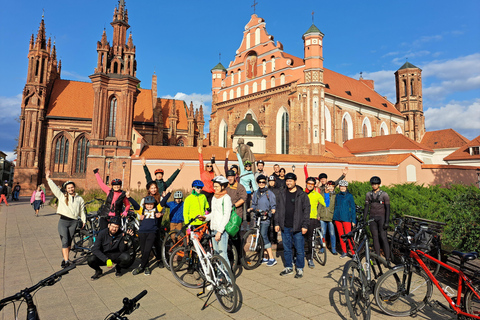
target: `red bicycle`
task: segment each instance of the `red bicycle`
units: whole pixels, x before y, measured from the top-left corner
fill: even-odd
[[[433,301],[460,318],[468,317],[475,319],[480,319],[480,281],[468,278],[463,271],[465,262],[479,258],[477,252],[466,253],[454,251],[450,254],[460,257],[460,269],[456,269],[425,253],[421,250],[427,250],[430,246],[422,240],[430,237],[425,235],[433,233],[423,224],[413,238],[408,235],[411,230],[399,230],[398,225],[396,229],[402,236],[406,247],[403,265],[399,265],[388,271],[379,278],[374,293],[376,303],[382,311],[391,316],[409,316],[423,309],[430,301],[433,289],[432,282],[448,302],[448,306],[438,301]],[[426,260],[439,264],[451,272],[458,275],[457,293],[445,291],[425,263]],[[473,277],[477,280],[477,274]]]

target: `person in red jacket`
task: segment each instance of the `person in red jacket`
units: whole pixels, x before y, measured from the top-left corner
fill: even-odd
[[[213,184],[212,180],[214,179],[215,175],[213,168],[213,164],[215,160],[214,155],[211,160],[213,162],[208,162],[204,166],[202,150],[202,146],[198,147],[199,159],[199,165],[201,181],[205,184],[201,192],[201,193],[205,195],[211,208],[211,203],[214,192]]]

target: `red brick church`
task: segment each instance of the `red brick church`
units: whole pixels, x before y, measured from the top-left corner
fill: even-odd
[[[45,174],[45,169],[50,169],[54,180],[72,180],[81,188],[97,184],[93,175],[86,174],[98,167],[105,181],[118,177],[123,177],[125,186],[130,184],[130,177],[132,146],[137,144],[190,146],[203,145],[203,134],[204,120],[202,107],[196,109],[179,100],[157,98],[157,82],[156,75],[152,75],[152,90],[139,88],[140,80],[136,78],[137,63],[136,58],[136,50],[131,33],[127,35],[129,27],[128,13],[124,1],[120,0],[115,8],[112,22],[113,36],[111,44],[107,39],[107,34],[104,29],[101,39],[97,44],[98,60],[89,82],[72,81],[61,79],[61,61],[57,61],[56,47],[45,35],[45,23],[43,17],[36,37],[32,35],[29,46],[27,80],[23,93],[20,118],[21,122],[17,155],[17,163],[14,180],[21,182],[23,194],[29,194],[42,180]]]

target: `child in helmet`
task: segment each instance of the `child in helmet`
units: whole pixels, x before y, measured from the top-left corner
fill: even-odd
[[[183,223],[184,219],[183,212],[184,205],[183,198],[183,192],[179,190],[174,192],[174,201],[167,202],[173,190],[170,186],[166,191],[166,193],[160,203],[162,207],[166,207],[170,209],[170,216],[169,214],[170,222],[170,230],[181,230]]]
[[[107,214],[108,218],[101,217],[99,222],[100,226],[100,230],[107,228],[108,224],[108,219],[113,216],[121,216],[126,217],[130,207],[130,204],[126,196],[125,192],[121,190],[122,185],[122,181],[119,179],[113,179],[111,182],[112,188],[109,188],[103,181],[98,172],[100,170],[97,168],[93,170],[96,177],[98,183],[100,187],[107,195],[107,197],[104,205],[108,210]]]
[[[141,252],[142,256],[140,265],[132,271],[132,275],[137,275],[143,272],[147,276],[151,274],[151,272],[148,266],[149,262],[150,253],[155,242],[157,232],[163,215],[162,210],[162,205],[158,204],[153,196],[148,196],[143,199],[143,204],[137,212],[138,218],[140,221],[140,226],[138,232]]]
[[[201,193],[204,186],[204,183],[200,180],[195,180],[192,184],[193,189],[191,195],[187,196],[184,202],[184,208],[183,212],[184,222],[187,223],[192,219],[199,215],[203,216],[210,207],[208,203],[207,197]],[[198,220],[192,223],[192,225],[199,225],[203,223]]]

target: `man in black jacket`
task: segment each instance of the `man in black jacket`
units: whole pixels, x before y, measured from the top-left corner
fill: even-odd
[[[280,199],[276,214],[274,215],[275,231],[278,232],[281,230],[284,250],[284,270],[279,274],[282,276],[288,275],[293,273],[293,254],[292,250],[294,245],[296,250],[296,273],[295,278],[299,278],[303,277],[303,269],[305,265],[305,248],[304,250],[305,240],[304,235],[308,230],[310,210],[310,202],[306,193],[300,188],[296,186],[297,176],[293,173],[289,173],[285,175],[286,189],[280,193]]]
[[[107,228],[99,232],[92,248],[92,254],[88,258],[88,265],[95,270],[95,274],[90,279],[95,280],[101,276],[103,272],[100,266],[105,266],[111,268],[115,262],[116,271],[115,275],[118,277],[122,275],[121,268],[126,268],[129,264],[131,260],[131,257],[128,252],[128,248],[124,233],[120,229],[120,217],[112,217]],[[128,234],[133,237],[133,231],[129,230]]]

